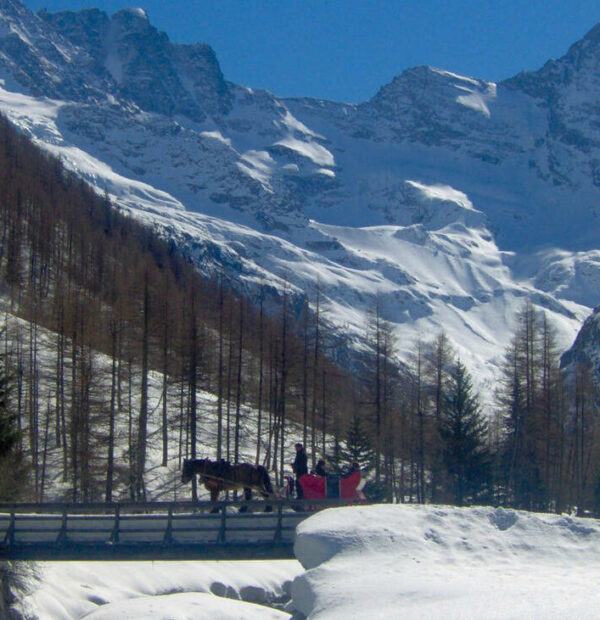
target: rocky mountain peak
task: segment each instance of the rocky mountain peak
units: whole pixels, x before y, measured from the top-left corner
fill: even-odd
[[[360,106],[306,99],[286,99],[226,82],[209,45],[179,45],[154,27],[145,12],[131,8],[111,15],[95,10],[34,15],[18,2],[0,2],[0,48],[1,108],[11,120],[54,153],[64,154],[71,167],[122,206],[167,235],[208,274],[225,269],[241,287],[255,292],[264,280],[282,292],[289,281],[296,291],[313,291],[317,281],[326,283],[326,302],[332,325],[356,338],[377,294],[406,343],[442,327],[489,380],[511,329],[510,317],[526,297],[547,310],[561,328],[562,343],[570,344],[581,319],[595,303],[600,275],[598,219],[600,212],[600,71],[596,69],[599,32],[595,29],[562,59],[501,85],[425,66],[403,72]]]
[[[568,60],[576,66],[583,61],[591,60],[595,60],[596,63],[600,62],[600,23],[598,23],[580,40],[572,45],[564,58]]]
[[[133,22],[137,20],[142,23],[145,22],[149,25],[149,20],[148,15],[145,9],[138,7],[131,7],[123,9],[116,12],[114,16],[115,19],[122,17],[129,20]]]
[[[412,103],[417,100],[432,102],[438,101],[440,97],[447,101],[455,101],[459,98],[473,93],[490,94],[494,89],[494,84],[459,75],[430,66],[418,66],[406,70],[396,77],[388,84],[382,87],[369,103],[384,109],[389,106],[396,107],[405,103]]]
[[[8,0],[0,0],[0,76],[16,81],[21,87],[33,95],[78,100],[93,97],[96,91],[90,82],[82,78],[82,73],[88,72],[93,63],[90,55],[82,48],[77,48],[62,37],[53,29],[49,29],[45,21],[31,12],[20,2]]]
[[[523,93],[534,99],[537,105],[548,110],[548,125],[547,138],[550,149],[554,150],[566,146],[575,148],[574,154],[582,157],[577,166],[586,168],[596,185],[600,185],[600,167],[588,157],[591,149],[600,147],[600,109],[597,102],[600,98],[600,23],[588,32],[586,36],[572,45],[566,54],[560,58],[548,61],[542,68],[536,71],[524,71],[512,78],[501,83],[502,87]],[[573,182],[561,171],[555,178],[560,184]]]
[[[169,44],[169,40],[167,36],[164,32],[158,30],[150,24],[146,12],[141,9],[122,9],[112,15],[110,20],[111,26],[111,36],[114,43],[135,46],[142,46],[145,51],[152,48],[163,49],[167,48]]]
[[[600,22],[590,30],[583,38],[572,45],[566,54],[558,59],[548,60],[541,69],[533,71],[524,71],[509,79],[504,81],[503,85],[514,90],[520,90],[534,97],[542,99],[550,104],[561,97],[566,87],[588,80],[592,84],[599,81],[597,77],[600,67]]]
[[[490,116],[490,105],[496,97],[496,84],[462,76],[430,66],[419,66],[404,71],[387,85],[383,86],[373,98],[360,106],[361,111],[379,119],[384,119],[390,123],[391,130],[402,140],[423,142],[429,145],[447,144],[461,140],[473,132],[474,126],[480,131],[486,130]]]
[[[142,9],[121,9],[110,17],[97,9],[53,14],[44,11],[39,15],[73,44],[86,50],[97,61],[96,73],[105,75],[112,83],[112,94],[132,101],[144,110],[170,116],[181,114],[200,122],[208,116],[221,116],[227,112],[229,103],[228,89],[213,50],[207,45],[179,45],[171,43],[165,33],[158,30],[150,23],[147,13]]]

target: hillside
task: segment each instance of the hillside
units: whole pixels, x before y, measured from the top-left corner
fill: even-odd
[[[0,264],[2,353],[0,357],[0,460],[5,474],[0,485],[0,496],[5,499],[96,501],[189,496],[190,490],[178,488],[182,458],[205,456],[264,463],[281,482],[292,442],[300,438],[323,453],[329,432],[342,433],[356,394],[352,379],[323,355],[317,324],[300,308],[297,315],[285,294],[269,317],[263,307],[233,293],[227,279],[207,279],[167,241],[121,211],[5,121],[0,118],[0,219],[1,225]],[[10,423],[18,433],[16,451],[23,454],[31,469],[28,481],[12,477],[21,469],[7,459],[6,429]],[[329,411],[320,415],[322,433],[316,436],[315,402]],[[322,378],[328,374],[327,391]]]

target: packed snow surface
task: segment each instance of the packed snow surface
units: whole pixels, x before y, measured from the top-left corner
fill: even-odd
[[[82,618],[107,619],[126,618],[130,619],[145,618],[177,620],[289,618],[289,614],[267,606],[277,604],[282,605],[289,596],[290,581],[303,570],[297,561],[268,562],[264,561],[225,562],[211,561],[164,561],[140,562],[40,562],[38,566],[36,582],[31,584],[31,594],[23,600],[22,609],[25,617],[43,620],[72,620]]]
[[[295,579],[292,589],[294,607],[312,620],[366,618],[370,620],[396,618],[443,619],[470,618],[523,618],[532,619],[597,618],[600,605],[600,521],[495,508],[461,508],[438,506],[387,505],[326,510],[301,523],[297,528],[295,553],[308,572]]]
[[[91,620],[113,620],[117,618],[151,618],[155,620],[218,620],[226,620],[255,619],[260,620],[289,618],[289,614],[257,605],[228,599],[221,599],[209,594],[199,594],[181,593],[167,596],[146,597],[141,599],[133,599],[124,603],[107,605],[85,617]]]
[[[222,562],[42,562],[31,593],[22,603],[28,618],[71,620],[78,618],[149,618],[170,619],[227,618],[362,619],[526,619],[597,618],[600,605],[600,521],[561,515],[539,514],[491,507],[461,508],[443,506],[379,505],[324,510],[299,524],[296,534],[295,552],[299,561]],[[281,611],[282,604],[291,588],[292,601]]]

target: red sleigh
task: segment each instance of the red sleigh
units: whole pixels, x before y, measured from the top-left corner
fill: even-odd
[[[319,476],[311,474],[305,474],[299,477],[299,483],[303,491],[304,499],[346,498],[352,500],[364,500],[365,498],[362,492],[361,477],[361,471],[355,471],[346,476],[342,476],[329,474],[326,476]]]

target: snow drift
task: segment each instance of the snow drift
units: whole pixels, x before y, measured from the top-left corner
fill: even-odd
[[[600,521],[495,508],[460,508],[437,506],[386,505],[327,510],[298,525],[295,552],[307,572],[294,580],[292,590],[294,607],[310,619],[343,618],[489,618],[596,618],[600,597],[597,585],[600,574]]]
[[[73,620],[79,618],[168,618],[172,620],[247,618],[288,618],[289,614],[279,610],[289,598],[290,581],[303,570],[296,561],[265,562],[172,561],[134,562],[43,562],[37,564],[37,576],[30,584],[30,594],[21,602],[21,611],[26,618],[61,620]]]

